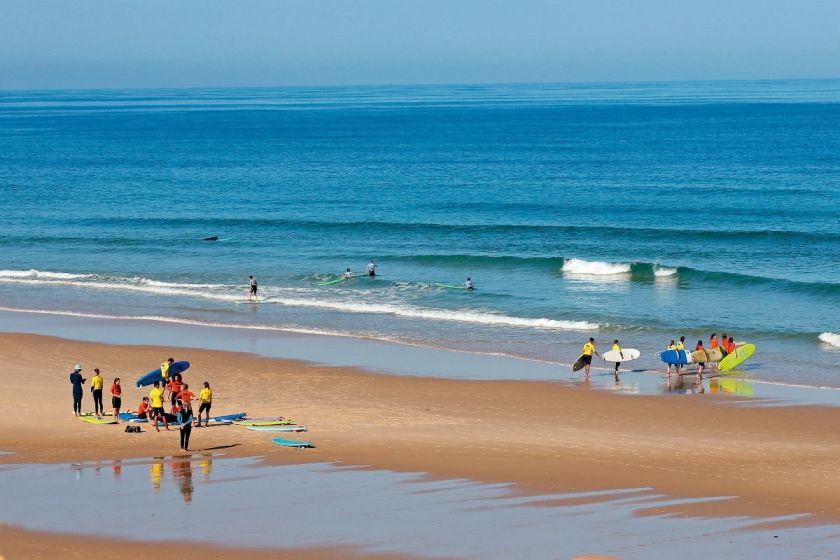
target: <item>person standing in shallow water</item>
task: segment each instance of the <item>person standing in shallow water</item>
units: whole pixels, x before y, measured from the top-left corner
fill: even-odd
[[[74,416],[80,416],[82,411],[81,409],[81,405],[83,394],[83,390],[82,385],[85,383],[86,379],[82,377],[81,373],[82,367],[80,364],[76,364],[73,371],[69,377],[70,382],[73,386],[73,398]]]
[[[256,280],[253,275],[249,275],[249,294],[248,299],[249,303],[252,299],[257,302],[257,295],[258,285]]]

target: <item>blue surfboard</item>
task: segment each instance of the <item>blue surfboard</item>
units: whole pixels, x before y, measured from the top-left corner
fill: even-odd
[[[240,412],[238,413],[234,413],[230,414],[211,417],[212,420],[221,421],[231,421],[241,419],[246,417],[248,415],[244,412]]]
[[[659,353],[660,360],[665,363],[671,365],[686,365],[692,363],[690,354],[683,350],[667,350]]]
[[[156,381],[160,381],[163,379],[161,370],[159,368],[140,377],[136,382],[136,386],[139,387],[151,385]],[[170,365],[169,372],[169,376],[184,372],[190,367],[190,363],[187,361],[177,361]]]
[[[278,437],[272,439],[273,443],[278,445],[290,447],[305,448],[313,447],[311,441],[302,441],[290,440]]]

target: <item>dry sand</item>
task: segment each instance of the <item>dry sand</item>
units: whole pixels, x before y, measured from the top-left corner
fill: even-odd
[[[115,375],[123,378],[123,406],[134,409],[148,391],[135,388],[132,381],[170,355],[193,363],[185,378],[196,392],[206,379],[214,389],[213,414],[247,411],[252,416],[286,415],[309,427],[308,434],[290,434],[289,438],[311,439],[317,448],[302,451],[275,447],[269,435],[233,426],[194,430],[191,444],[195,450],[217,449],[228,456],[264,456],[271,462],[333,461],[404,471],[424,471],[438,477],[466,477],[482,481],[520,483],[523,492],[555,492],[643,487],[676,497],[737,496],[734,500],[674,507],[672,513],[680,515],[770,515],[811,512],[816,522],[840,519],[840,479],[836,475],[840,454],[839,410],[827,407],[733,407],[725,396],[705,395],[628,396],[558,382],[470,381],[393,376],[226,352],[96,344],[34,335],[0,334],[0,358],[3,362],[0,449],[16,453],[0,457],[5,462],[56,462],[160,456],[179,452],[177,432],[125,434],[122,426],[87,425],[73,417],[69,374],[73,364],[80,361],[89,380],[94,366],[103,370],[106,391]],[[25,547],[27,538],[10,538],[8,528],[1,537]],[[92,410],[91,394],[86,391],[82,408]]]

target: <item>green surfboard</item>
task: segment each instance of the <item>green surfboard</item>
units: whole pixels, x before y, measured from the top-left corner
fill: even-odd
[[[755,344],[748,343],[737,347],[734,352],[730,353],[719,362],[718,369],[720,371],[729,371],[746,361],[755,353],[756,349]]]

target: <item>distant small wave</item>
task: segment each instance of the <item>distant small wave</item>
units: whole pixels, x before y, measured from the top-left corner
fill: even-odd
[[[613,263],[601,261],[587,261],[582,259],[572,258],[565,261],[562,268],[563,272],[573,274],[596,275],[612,275],[629,273],[631,270],[631,264],[625,263]]]
[[[655,277],[669,277],[677,274],[678,270],[675,268],[671,268],[656,266],[654,266],[653,271]]]
[[[80,279],[93,277],[93,275],[87,274],[79,274],[60,272],[41,271],[34,269],[30,269],[28,270],[0,270],[0,278],[4,278],[25,279],[29,278],[34,279]]]
[[[819,340],[823,342],[832,346],[840,348],[840,335],[832,332],[824,332],[819,335]]]

